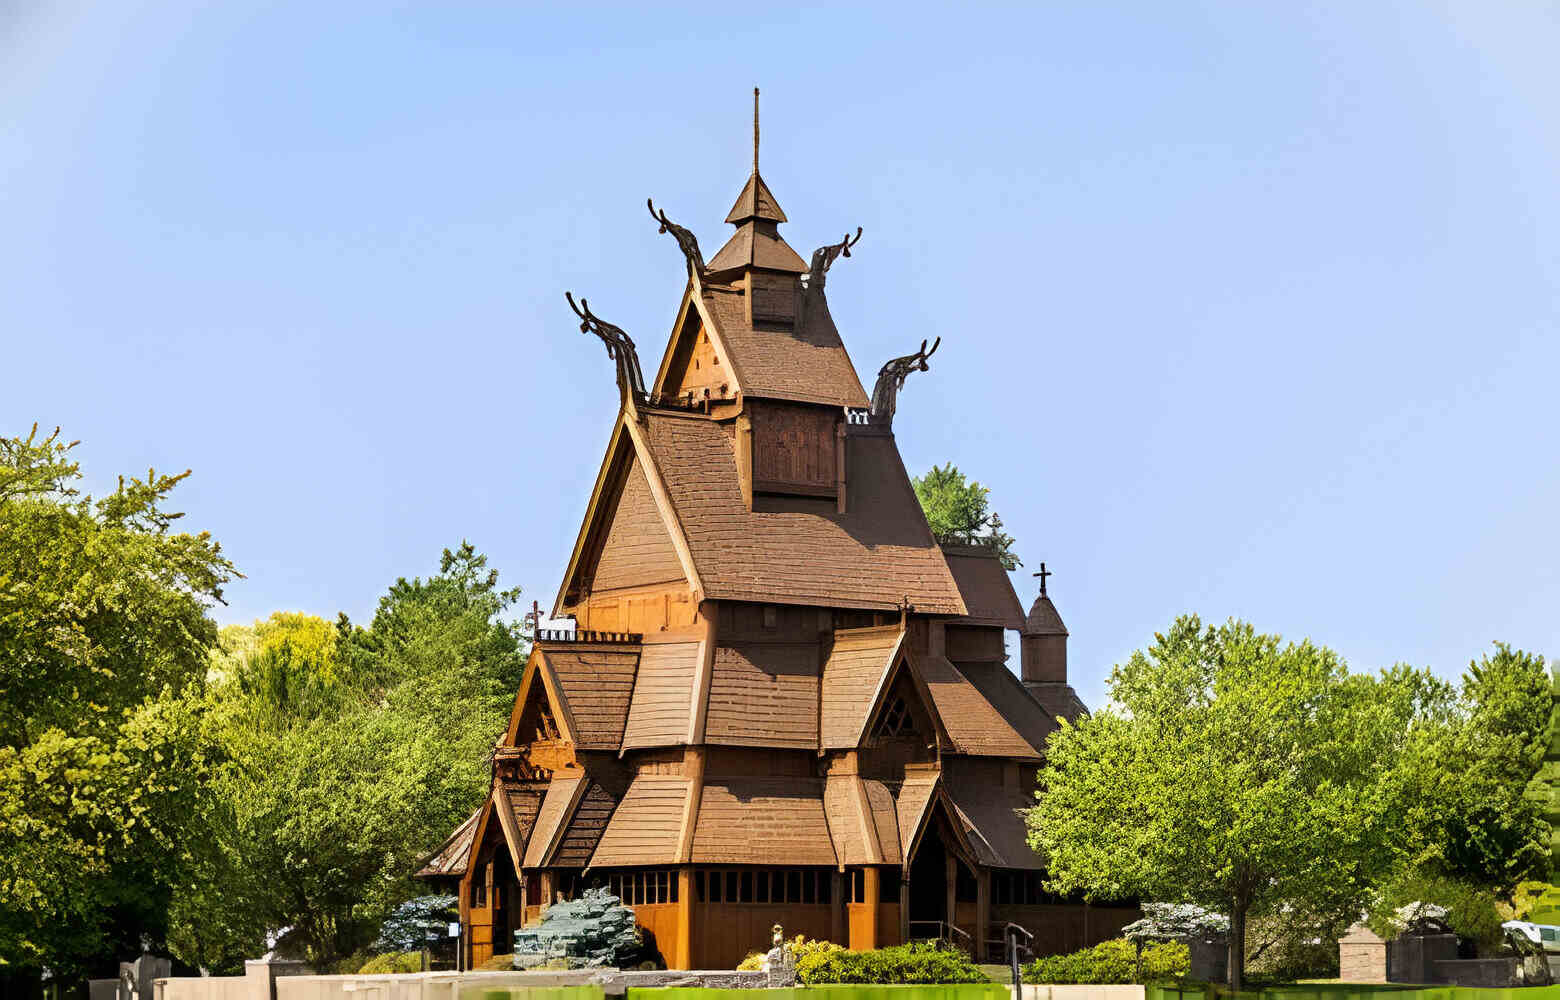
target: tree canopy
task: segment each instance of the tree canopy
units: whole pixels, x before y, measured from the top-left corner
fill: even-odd
[[[1051,735],[1036,808],[1030,814],[1031,842],[1047,859],[1050,880],[1057,891],[1199,904],[1230,915],[1232,983],[1238,986],[1244,973],[1247,919],[1284,907],[1307,914],[1359,914],[1371,890],[1402,856],[1391,777],[1407,736],[1445,697],[1445,685],[1425,672],[1399,668],[1374,677],[1350,675],[1336,653],[1308,642],[1288,643],[1237,621],[1213,628],[1188,615],[1112,672],[1110,706]]]
[[[1012,548],[1015,539],[1003,532],[1001,518],[990,508],[989,489],[974,481],[968,480],[951,462],[943,466],[933,466],[925,475],[913,479],[912,484],[932,532],[941,540],[989,545],[995,550],[1005,569],[1014,570],[1023,564]]]
[[[173,530],[181,515],[166,508],[171,492],[187,474],[121,478],[113,491],[97,499],[80,492],[81,470],[59,433],[40,438],[36,429],[28,437],[0,440],[0,687],[0,959],[15,967],[48,967],[59,975],[86,970],[104,952],[138,948],[140,936],[162,937],[169,893],[212,761],[201,725],[202,685],[217,631],[207,612],[237,572],[208,534]]]
[[[437,575],[392,584],[367,627],[282,612],[244,632],[227,631],[223,681],[214,682],[210,698],[214,738],[227,761],[213,779],[209,824],[215,833],[201,859],[200,873],[174,900],[171,943],[178,958],[210,968],[230,968],[281,929],[321,969],[371,944],[391,909],[420,890],[409,878],[421,860],[478,804],[488,788],[487,755],[506,722],[525,658],[520,632],[501,618],[519,592],[501,589],[485,558],[468,543],[443,553]]]

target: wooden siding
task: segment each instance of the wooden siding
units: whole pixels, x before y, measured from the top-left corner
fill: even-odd
[[[703,788],[692,846],[693,863],[786,865],[790,866],[835,865],[837,861],[824,812],[821,782],[816,779],[778,778],[746,778],[708,781]]]
[[[686,904],[686,900],[674,903],[634,904],[633,909],[636,922],[645,932],[647,945],[652,945],[669,968],[673,968],[681,935],[680,928],[679,912]]]
[[[818,744],[818,647],[816,643],[750,644],[718,647],[715,654],[708,704],[706,739],[709,743],[815,749]]]
[[[752,466],[755,492],[825,496],[834,496],[837,485],[837,427],[841,418],[841,410],[765,401],[752,403],[748,408],[752,423]]]
[[[696,968],[732,968],[751,952],[765,952],[772,946],[772,927],[777,922],[782,924],[787,938],[800,934],[812,939],[829,940],[834,932],[834,906],[829,904],[793,904],[697,903],[694,912],[695,943],[692,962]]]
[[[900,789],[896,804],[897,824],[899,832],[902,852],[908,856],[913,849],[915,838],[936,788],[939,778],[938,772],[918,772],[907,775]]]
[[[658,509],[643,469],[636,455],[633,459],[611,521],[611,525],[589,585],[592,591],[602,591],[684,580],[684,574],[670,535]]]
[[[683,778],[639,775],[635,777],[608,823],[592,856],[591,867],[645,867],[678,863],[678,840],[689,791],[689,781]]]
[[[697,605],[685,581],[673,585],[593,594],[580,607],[566,606],[565,613],[576,615],[580,628],[609,632],[620,631],[652,636],[665,631],[691,628],[698,620]]]
[[[902,633],[898,625],[835,631],[828,657],[822,668],[820,737],[823,748],[855,748],[859,743],[872,700],[890,665],[890,657],[898,647]]]
[[[690,726],[694,677],[699,665],[699,642],[648,644],[643,647],[623,742],[625,748],[674,745],[688,742]]]
[[[564,831],[552,863],[562,867],[581,868],[588,864],[605,830],[618,801],[602,783],[592,781]]]
[[[583,749],[618,750],[621,746],[639,659],[638,648],[595,647],[581,644],[569,646],[544,646],[543,654],[557,681],[568,707],[577,747]]]

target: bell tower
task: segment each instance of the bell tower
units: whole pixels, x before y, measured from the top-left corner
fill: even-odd
[[[1067,680],[1067,649],[1068,631],[1047,591],[1047,578],[1052,574],[1042,561],[1040,571],[1034,574],[1040,579],[1040,592],[1028,613],[1021,636],[1021,678],[1025,688],[1054,715],[1071,719],[1088,711]]]

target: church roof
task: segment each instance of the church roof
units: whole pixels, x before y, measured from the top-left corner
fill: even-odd
[[[1028,844],[1028,833],[1025,816],[1034,803],[1019,792],[970,781],[950,781],[946,786],[964,825],[967,836],[982,864],[998,867],[1036,870],[1044,867],[1040,858]]]
[[[802,294],[801,319],[789,329],[755,330],[748,320],[745,299],[747,291],[734,285],[704,284],[700,300],[720,340],[728,350],[742,392],[749,396],[865,409],[870,402],[830,314],[823,290],[813,289]]]
[[[479,808],[469,815],[434,852],[415,876],[419,878],[460,878],[466,873],[472,842],[483,807]]]
[[[824,802],[831,836],[840,865],[901,864],[903,860],[900,844],[895,799],[883,781],[862,778],[856,774],[830,774],[825,781]]]
[[[807,272],[807,265],[779,234],[773,223],[751,221],[741,225],[728,241],[709,262],[708,268],[712,273],[750,267],[801,274]]]
[[[639,773],[632,780],[601,836],[590,861],[591,867],[654,866],[680,863],[679,838],[691,784],[688,778]]]
[[[1032,605],[1023,627],[1024,635],[1068,635],[1067,630],[1054,605],[1047,595],[1041,593]]]
[[[824,810],[822,782],[817,779],[789,777],[758,777],[750,778],[710,778],[703,784],[690,861],[696,864],[836,865],[837,860]]]
[[[957,752],[974,755],[1038,759],[1040,752],[1013,728],[994,705],[945,657],[916,652],[911,654],[912,664],[930,692],[937,713],[947,730]]]
[[[644,438],[670,498],[706,598],[884,610],[895,610],[907,596],[917,613],[963,615],[966,611],[948,567],[927,527],[891,436],[846,436],[849,499],[846,513],[750,511],[742,497],[733,442],[720,424],[704,417],[645,411]]]
[[[1087,707],[1081,700],[1072,686],[1064,682],[1029,682],[1024,685],[1032,696],[1055,718],[1074,721],[1079,717],[1088,713]]]
[[[903,632],[897,625],[835,631],[828,657],[822,668],[820,707],[820,740],[822,748],[855,748],[861,740],[878,690],[884,681],[902,641]]]
[[[942,544],[943,553],[968,610],[968,621],[972,624],[1000,626],[1005,629],[1023,629],[1025,622],[1023,610],[1006,571],[994,551],[986,547]]]
[[[581,749],[617,750],[621,747],[640,656],[639,648],[630,646],[610,647],[585,644],[554,645],[550,643],[537,643],[566,704],[576,744]]]
[[[1014,730],[1018,733],[1038,752],[1043,754],[1048,735],[1059,727],[1052,713],[1045,708],[1007,667],[1005,663],[987,661],[983,662],[955,662],[959,670],[997,710]]]
[[[758,219],[779,223],[789,221],[755,166],[754,170],[748,179],[724,222],[740,225],[750,220]]]
[[[525,867],[532,868],[546,865],[552,853],[562,826],[578,800],[578,796],[586,779],[581,773],[572,775],[555,775],[548,786],[535,820],[534,829],[526,846],[523,861]]]

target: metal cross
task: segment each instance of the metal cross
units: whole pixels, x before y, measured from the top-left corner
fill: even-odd
[[[1046,564],[1042,561],[1039,571],[1031,574],[1040,579],[1040,596],[1047,596],[1047,578],[1055,573],[1046,569]]]

